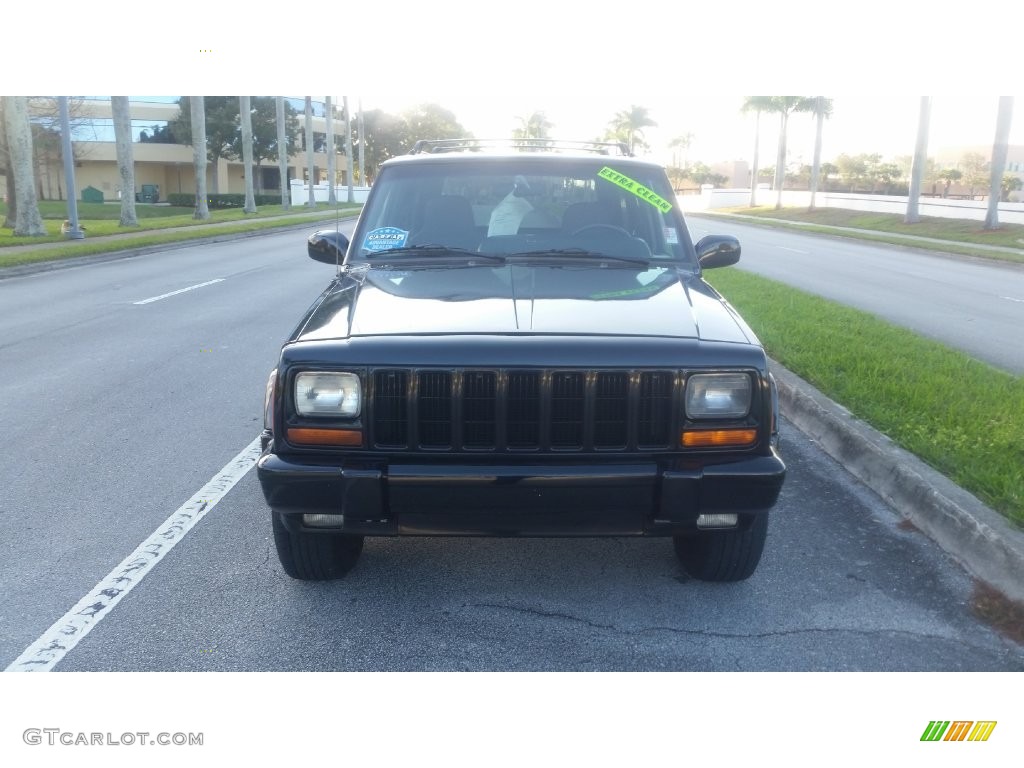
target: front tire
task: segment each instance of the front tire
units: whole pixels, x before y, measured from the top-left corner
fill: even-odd
[[[676,556],[689,575],[699,580],[715,582],[731,582],[745,580],[754,573],[762,555],[767,533],[768,515],[766,511],[756,515],[749,525],[743,528],[728,530],[709,530],[690,535],[673,537]]]
[[[313,534],[288,530],[279,512],[273,510],[272,515],[274,541],[282,568],[288,576],[300,580],[320,581],[341,578],[354,567],[363,548],[364,537],[347,534]]]

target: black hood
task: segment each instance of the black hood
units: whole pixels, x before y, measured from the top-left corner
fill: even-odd
[[[361,337],[430,334],[527,334],[653,336],[745,343],[757,342],[747,327],[710,287],[691,272],[670,267],[644,267],[585,265],[541,265],[506,264],[497,266],[417,267],[410,269],[360,267],[346,271],[332,284],[296,330],[295,341]]]

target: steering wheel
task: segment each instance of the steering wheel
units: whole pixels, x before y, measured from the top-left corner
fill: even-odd
[[[598,223],[584,226],[572,233],[574,236],[603,231],[616,235],[620,238],[632,240],[633,236],[628,231],[621,227],[615,225]]]

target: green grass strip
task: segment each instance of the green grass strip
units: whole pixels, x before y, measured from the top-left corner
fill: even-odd
[[[870,315],[735,268],[709,272],[708,280],[734,305],[759,335],[769,355],[877,429],[1019,525],[1024,523],[1024,378],[1001,371],[971,357]]]

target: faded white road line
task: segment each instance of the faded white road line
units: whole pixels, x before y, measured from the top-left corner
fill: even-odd
[[[797,249],[783,246],[775,245],[776,248],[793,252],[803,254],[809,254],[810,252],[805,250]]]
[[[1000,298],[1007,300],[1019,303],[1024,303],[1024,299],[1020,298],[1016,298],[1007,296],[1003,296]]]
[[[6,672],[25,671],[49,671],[81,641],[155,566],[219,501],[255,465],[260,453],[260,440],[258,436],[184,504],[168,517],[154,532],[6,668]]]
[[[206,282],[184,288],[161,295],[134,302],[134,305],[145,305],[166,298],[206,286],[224,281],[224,278],[218,278]]]

